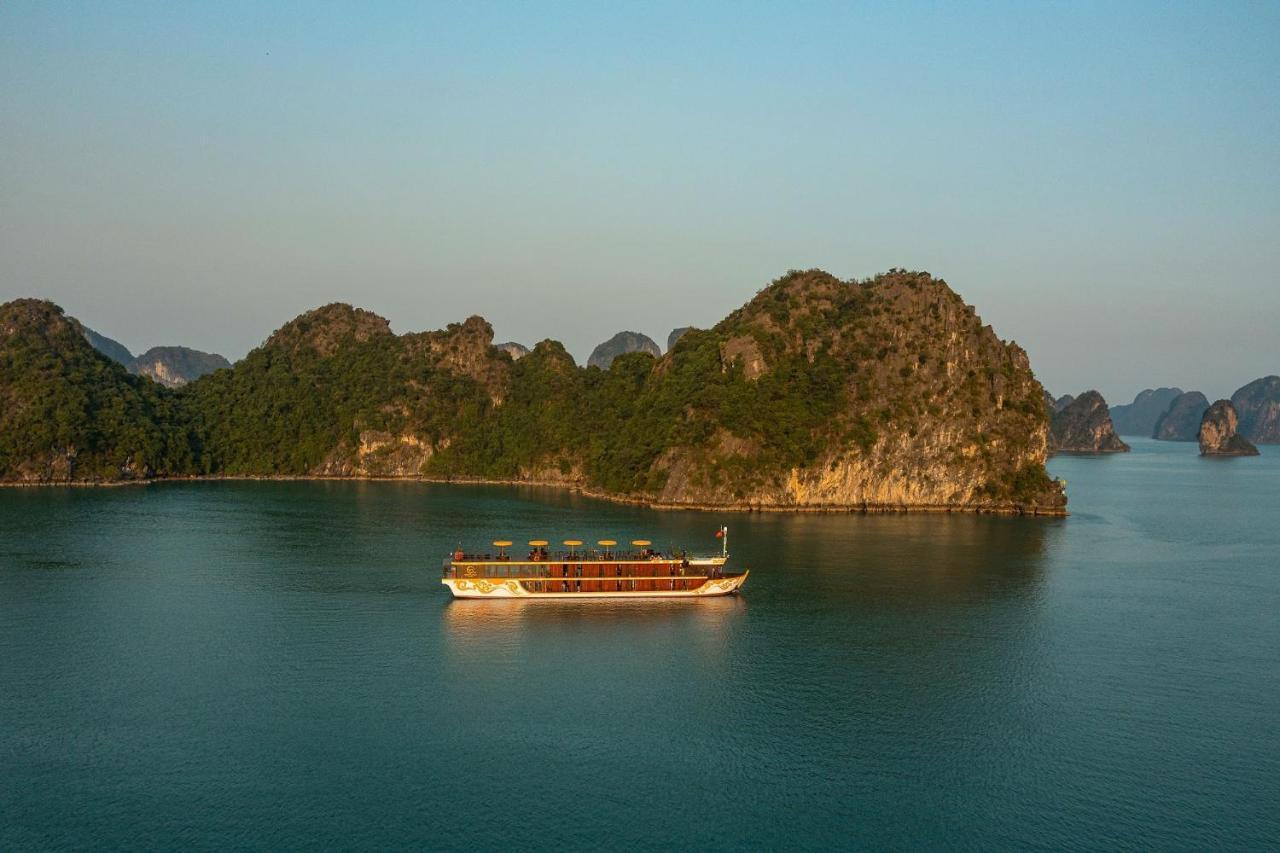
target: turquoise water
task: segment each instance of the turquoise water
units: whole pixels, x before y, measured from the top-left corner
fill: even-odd
[[[0,490],[0,849],[105,847],[209,849],[348,848],[803,848],[1276,849],[1280,839],[1280,449],[1266,448],[1261,459],[1201,460],[1192,445],[1137,441],[1128,456],[1053,459],[1052,472],[1069,479],[1073,517],[1060,520],[932,516],[668,514],[529,489],[385,483],[196,483],[102,490]],[[734,564],[753,569],[742,597],[715,600],[612,604],[451,601],[438,580],[440,558],[455,545],[499,537],[647,538],[711,549],[720,522],[729,523]]]

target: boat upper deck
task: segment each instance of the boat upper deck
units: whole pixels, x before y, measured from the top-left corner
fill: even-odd
[[[665,553],[653,549],[649,540],[632,540],[630,548],[618,549],[616,540],[599,540],[594,547],[584,547],[581,540],[564,540],[564,549],[549,550],[549,540],[530,540],[527,550],[521,546],[514,555],[510,550],[515,543],[510,540],[497,540],[492,543],[495,550],[484,552],[467,552],[459,548],[451,556],[449,562],[458,565],[518,564],[529,565],[552,563],[593,564],[638,563],[680,563],[688,560],[688,555],[684,551]]]
[[[457,552],[448,560],[455,565],[482,565],[492,564],[511,565],[538,565],[550,563],[593,564],[636,563],[681,563],[689,558],[683,555],[672,556],[656,552],[651,553],[637,552],[622,552],[607,554],[591,551],[574,552],[550,552],[539,555],[532,554],[518,558],[507,555],[487,553],[469,553]]]

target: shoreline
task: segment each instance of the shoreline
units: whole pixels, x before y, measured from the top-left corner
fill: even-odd
[[[979,506],[959,504],[823,504],[801,505],[767,504],[718,504],[657,502],[649,498],[603,493],[578,484],[558,481],[461,477],[446,478],[438,477],[379,475],[194,475],[111,481],[0,481],[0,488],[109,488],[157,485],[167,483],[237,481],[244,482],[398,482],[442,485],[519,486],[556,489],[595,499],[625,504],[644,506],[655,510],[748,513],[873,514],[924,513],[1017,516],[1043,518],[1064,518],[1070,515],[1066,509],[1006,506]]]

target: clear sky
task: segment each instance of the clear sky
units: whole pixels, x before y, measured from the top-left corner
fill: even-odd
[[[1038,376],[1056,395],[1095,387],[1116,403],[1148,385],[1175,384],[1217,397],[1280,366],[1280,3],[743,4],[239,3],[58,3],[0,2],[0,298],[41,295],[137,352],[156,344],[184,344],[238,358],[297,312],[341,300],[387,315],[397,332],[436,328],[478,312],[493,323],[499,340],[561,339],[579,359],[619,328],[639,329],[662,343],[672,326],[712,324],[788,268],[822,267],[844,278],[902,266],[942,275],[1003,335],[1026,346]]]

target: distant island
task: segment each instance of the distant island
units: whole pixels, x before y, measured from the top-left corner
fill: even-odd
[[[632,353],[646,353],[658,359],[663,353],[652,339],[641,333],[630,331],[622,331],[597,346],[589,356],[587,364],[605,370],[610,368],[614,360],[620,356]]]
[[[1132,403],[1110,406],[1110,415],[1115,431],[1120,435],[1151,437],[1157,421],[1168,409],[1173,401],[1184,393],[1180,387],[1163,387],[1155,389],[1146,389],[1138,393]]]
[[[1177,395],[1170,403],[1166,411],[1161,414],[1155,422],[1151,437],[1166,441],[1196,441],[1201,422],[1204,414],[1210,405],[1205,395],[1197,390]]]
[[[1046,405],[1051,408],[1050,421],[1049,448],[1051,453],[1105,453],[1128,452],[1131,448],[1116,435],[1108,407],[1102,395],[1097,390],[1089,390],[1077,396],[1065,395],[1050,404],[1051,398],[1046,391]]]
[[[1138,435],[1166,441],[1197,441],[1202,417],[1210,407],[1208,398],[1199,391],[1184,392],[1178,388],[1145,389],[1138,394],[1133,403],[1109,407],[1117,433],[1124,435]],[[1270,375],[1252,381],[1238,389],[1229,400],[1239,420],[1239,435],[1253,443],[1264,444],[1280,444],[1280,376]]]
[[[1238,413],[1240,434],[1250,441],[1265,444],[1280,444],[1280,376],[1270,375],[1250,382],[1236,391],[1229,400],[1233,408]]]
[[[230,362],[221,355],[203,352],[182,346],[155,346],[136,357],[123,345],[86,327],[82,327],[83,335],[95,349],[123,366],[132,373],[147,376],[167,387],[178,387],[216,370],[231,367]]]
[[[340,303],[313,310],[286,324],[238,363],[171,389],[131,372],[91,347],[82,326],[49,301],[17,300],[0,308],[0,480],[31,483],[110,482],[191,476],[391,477],[555,484],[656,506],[794,510],[949,510],[1059,515],[1065,513],[1064,489],[1044,471],[1050,427],[1042,390],[1021,347],[1001,340],[940,278],[899,269],[864,280],[841,280],[817,269],[784,275],[709,330],[684,330],[669,352],[613,352],[608,369],[577,366],[561,344],[546,339],[524,355],[513,346],[495,347],[490,324],[477,316],[439,331],[395,335],[384,318]]]
[[[668,351],[674,348],[676,344],[682,336],[694,328],[687,326],[674,328],[668,335],[667,342],[667,347]]]

